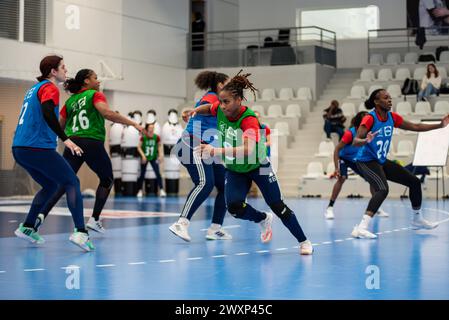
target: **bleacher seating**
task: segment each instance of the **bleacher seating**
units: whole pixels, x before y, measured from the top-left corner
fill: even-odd
[[[344,102],[341,106],[343,113],[346,117],[352,117],[356,112],[354,104],[350,102]]]
[[[381,81],[389,81],[393,79],[393,77],[392,70],[389,68],[386,68],[379,70],[378,75],[378,80]]]
[[[275,90],[272,88],[266,88],[262,90],[261,98],[260,100],[264,101],[268,101],[275,100],[276,98]]]

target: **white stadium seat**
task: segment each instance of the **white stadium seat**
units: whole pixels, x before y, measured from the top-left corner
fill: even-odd
[[[286,108],[286,116],[291,117],[301,117],[301,109],[299,105],[297,104],[288,104]]]
[[[389,81],[393,79],[393,77],[392,70],[388,68],[384,68],[384,69],[379,70],[378,75],[378,80],[381,81]]]
[[[407,68],[398,68],[396,72],[395,79],[403,81],[408,78],[411,78],[411,74],[409,69]]]
[[[374,65],[379,65],[383,64],[383,58],[382,54],[371,54],[369,62],[369,64]]]
[[[289,126],[287,122],[279,121],[280,122],[276,122],[274,127],[280,135],[288,136],[290,135],[290,131]]]
[[[435,103],[434,110],[434,114],[440,115],[444,115],[449,114],[449,102],[447,101],[438,101]]]
[[[290,88],[281,88],[279,92],[279,100],[287,101],[288,100],[292,100],[294,98],[293,94],[293,90]]]
[[[355,110],[355,105],[353,103],[349,102],[344,102],[341,106],[342,111],[345,116],[350,117],[354,115],[355,115],[356,111]]]
[[[414,79],[419,81],[422,80],[422,79],[426,73],[427,72],[425,67],[418,67],[420,68],[416,68],[413,74],[413,77]]]
[[[418,60],[418,54],[415,52],[408,52],[404,57],[404,63],[407,64],[416,64]]]
[[[396,112],[401,115],[411,115],[412,113],[412,107],[409,101],[400,101],[402,102],[398,102],[398,103],[396,106]]]
[[[251,108],[254,112],[255,111],[259,112],[259,113],[261,117],[265,116],[265,111],[263,106],[261,105],[255,105],[251,106]]]
[[[386,64],[392,65],[396,65],[401,63],[401,55],[398,53],[389,53],[387,56],[386,60]]]
[[[365,104],[365,102],[363,101],[359,104],[358,111],[358,112],[365,111],[369,112],[371,110],[366,109]]]
[[[396,84],[392,84],[388,86],[387,90],[391,97],[393,98],[397,98],[402,96],[401,88],[400,85]]]
[[[261,98],[260,100],[265,101],[270,101],[275,100],[276,96],[275,94],[275,90],[272,88],[265,88],[267,89],[263,89],[262,93]]]
[[[271,105],[268,107],[267,114],[268,117],[276,117],[274,118],[282,117],[282,107],[280,105],[274,104],[275,105]]]
[[[420,101],[416,103],[415,108],[415,115],[430,115],[431,113],[431,107],[429,102],[425,101]]]
[[[449,51],[445,51],[441,52],[440,56],[440,60],[439,60],[440,62],[449,63]]]
[[[371,81],[375,80],[375,74],[373,69],[363,69],[361,72],[360,76],[360,80],[363,81],[371,82]]]
[[[319,145],[319,149],[317,154],[315,154],[315,157],[329,157],[333,154],[334,150],[335,147],[333,142],[331,141],[321,141]]]
[[[364,86],[356,86],[358,85],[351,87],[350,98],[361,99],[359,98],[364,98],[366,95]]]
[[[297,90],[297,99],[302,100],[313,100],[312,92],[310,88],[306,87],[302,87]]]
[[[324,177],[324,173],[323,166],[321,162],[310,162],[307,167],[307,173],[304,177],[304,178],[315,179]]]

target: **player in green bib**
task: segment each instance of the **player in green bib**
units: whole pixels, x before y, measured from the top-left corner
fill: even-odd
[[[145,131],[143,127],[131,120],[111,110],[103,93],[99,92],[100,83],[95,72],[89,69],[81,69],[74,78],[66,80],[63,87],[72,94],[66,102],[60,113],[60,124],[68,137],[81,147],[84,153],[81,157],[75,156],[65,147],[63,155],[76,174],[84,162],[94,171],[100,180],[97,189],[93,213],[85,227],[101,233],[105,232],[100,219],[100,215],[113,185],[113,177],[111,160],[104,147],[105,135],[105,119],[115,122],[133,126],[141,132]],[[36,228],[40,226],[45,218],[64,193],[64,189],[59,189],[43,209],[36,222]]]
[[[284,203],[278,182],[267,155],[265,141],[261,126],[254,112],[241,104],[244,97],[243,93],[245,89],[256,90],[248,79],[249,74],[243,75],[239,73],[226,84],[219,94],[219,102],[198,107],[189,113],[192,117],[196,114],[210,114],[217,117],[217,128],[220,133],[220,139],[221,147],[214,147],[208,144],[201,144],[201,150],[203,158],[212,160],[214,156],[221,156],[226,168],[225,193],[226,205],[229,212],[236,218],[253,221],[260,224],[261,230],[261,240],[264,244],[272,239],[272,226],[273,214],[269,212],[265,213],[257,210],[246,202],[247,195],[253,181],[257,184],[267,204],[289,230],[299,243],[300,254],[309,255],[313,252],[312,244],[306,237],[293,211]]]
[[[138,147],[138,151],[142,159],[141,174],[138,183],[139,188],[142,189],[142,188],[147,166],[149,162],[156,176],[158,186],[160,190],[158,195],[165,198],[166,194],[163,188],[162,179],[160,172],[159,163],[161,162],[163,154],[162,151],[162,146],[160,142],[160,137],[154,133],[155,124],[146,124],[146,134],[142,134],[140,145]]]

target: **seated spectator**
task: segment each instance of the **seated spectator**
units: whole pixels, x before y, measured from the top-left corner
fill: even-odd
[[[441,77],[435,65],[432,63],[427,65],[427,73],[423,78],[421,84],[421,89],[418,94],[417,101],[426,101],[429,96],[433,94],[439,94],[441,83]]]
[[[339,135],[339,139],[340,141],[344,133],[344,123],[346,119],[341,108],[339,108],[339,104],[337,100],[333,100],[330,106],[324,110],[323,117],[325,121],[324,126],[324,130],[328,139],[332,138],[331,137],[331,133],[334,132]]]

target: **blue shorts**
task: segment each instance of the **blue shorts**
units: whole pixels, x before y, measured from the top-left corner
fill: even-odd
[[[351,168],[354,172],[360,176],[362,176],[358,168],[357,167],[356,163],[351,161],[340,158],[339,161],[340,171],[340,175],[347,178],[348,176],[348,168]]]

